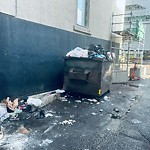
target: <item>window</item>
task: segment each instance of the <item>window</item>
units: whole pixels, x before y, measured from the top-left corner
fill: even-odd
[[[88,27],[89,23],[89,1],[91,0],[77,0],[77,25],[79,25],[83,27]]]

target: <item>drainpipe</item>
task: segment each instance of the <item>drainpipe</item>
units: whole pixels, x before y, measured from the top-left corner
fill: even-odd
[[[17,18],[18,13],[17,15],[17,9],[18,5],[17,0],[15,0],[15,17]]]

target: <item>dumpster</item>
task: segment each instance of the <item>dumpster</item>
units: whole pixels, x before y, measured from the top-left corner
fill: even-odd
[[[104,59],[96,58],[87,58],[69,57],[65,57],[64,62],[64,90],[70,92],[77,93],[94,96],[100,96],[106,92],[110,90],[111,78],[112,77],[113,61],[109,61]]]

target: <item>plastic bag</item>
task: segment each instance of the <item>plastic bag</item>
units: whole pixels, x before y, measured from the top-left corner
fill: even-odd
[[[83,49],[79,47],[77,47],[73,50],[72,50],[66,54],[66,56],[75,57],[83,57],[88,58],[88,50]]]

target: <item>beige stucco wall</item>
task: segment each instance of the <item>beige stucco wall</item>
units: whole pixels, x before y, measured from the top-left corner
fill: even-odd
[[[81,34],[86,34],[74,30],[74,26],[76,25],[77,5],[77,1],[75,0],[0,0],[0,12],[1,12],[12,15],[18,18],[37,23],[62,29],[73,32],[77,32]],[[112,12],[121,13],[124,11],[123,7],[121,8],[118,1],[121,1],[119,0],[91,0],[90,3],[90,10],[89,19],[90,17],[89,26],[89,31],[91,35],[88,36],[90,36],[99,38],[107,40],[110,40],[111,22]]]
[[[15,0],[0,0],[0,12],[15,16]]]

